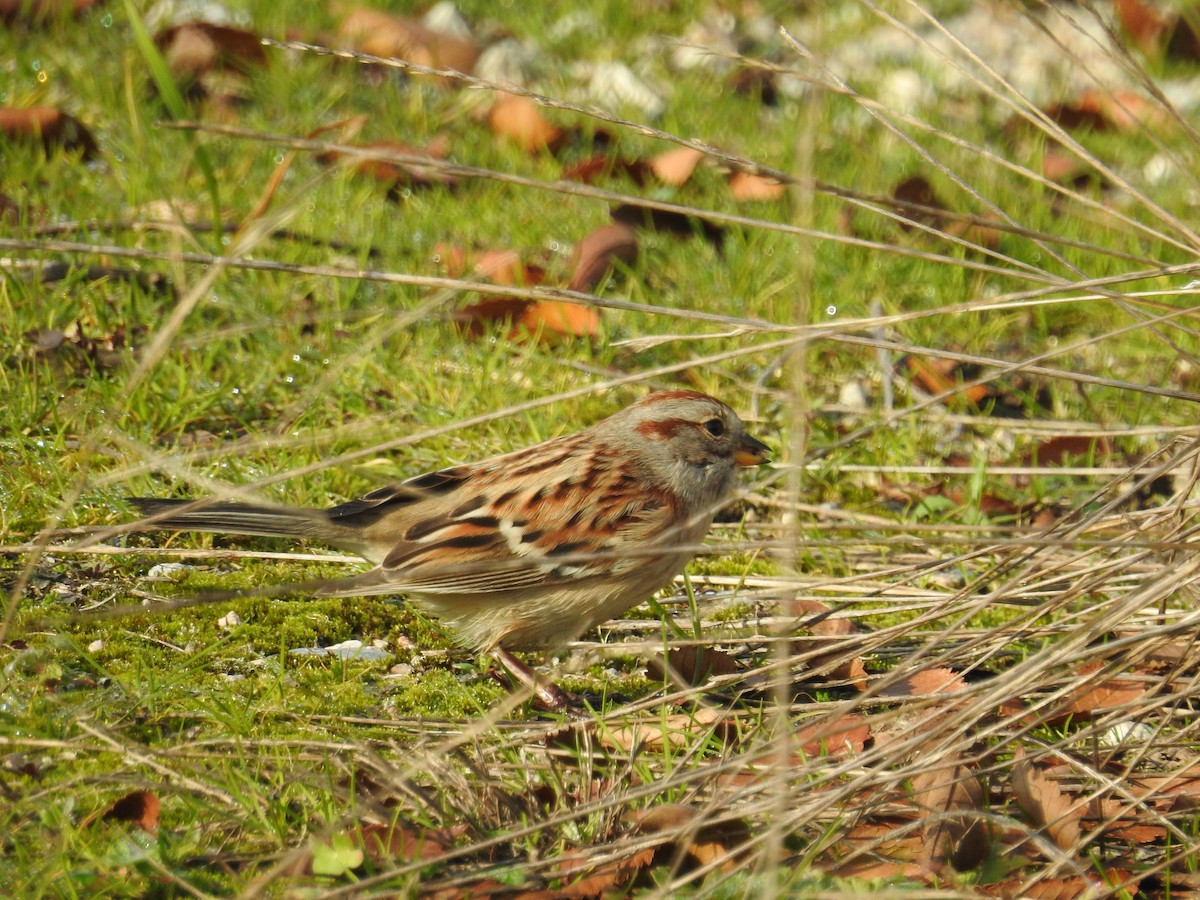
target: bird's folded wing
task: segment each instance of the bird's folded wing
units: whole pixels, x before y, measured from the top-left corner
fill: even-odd
[[[662,539],[679,523],[675,504],[663,495],[644,493],[622,497],[617,505],[551,504],[518,509],[490,507],[496,514],[464,508],[458,515],[445,515],[412,525],[387,555],[377,572],[381,593],[385,585],[398,592],[431,593],[489,593],[572,584],[594,577],[610,577],[629,570],[650,554],[661,551]]]

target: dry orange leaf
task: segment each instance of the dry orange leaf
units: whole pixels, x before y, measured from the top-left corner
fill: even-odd
[[[730,194],[735,201],[769,201],[776,200],[783,196],[787,190],[786,185],[774,179],[759,175],[745,172],[738,171],[731,174],[729,180]]]
[[[1141,0],[1116,0],[1117,11],[1123,28],[1145,52],[1156,52],[1160,49],[1162,40],[1169,27],[1169,23]]]
[[[705,156],[704,152],[688,147],[678,147],[652,157],[648,162],[650,169],[657,178],[668,185],[681,186],[690,179],[698,165]]]
[[[793,598],[785,604],[789,615],[796,617],[811,616],[814,620],[798,623],[815,634],[827,636],[843,636],[851,633],[853,626],[849,618],[836,618],[832,616],[833,608],[821,601],[810,598]]]
[[[596,229],[576,243],[571,258],[572,275],[568,286],[570,290],[589,292],[604,278],[617,262],[632,265],[638,255],[638,239],[634,228],[624,224],[610,224]]]
[[[529,98],[510,94],[500,94],[488,115],[489,125],[495,135],[512,141],[530,154],[554,148],[563,137],[563,131],[549,122],[544,116],[539,106]]]
[[[963,389],[955,376],[960,372],[960,364],[954,360],[944,359],[924,359],[909,355],[902,360],[901,365],[908,370],[910,379],[927,392],[936,395],[948,394],[952,396],[961,397],[973,404],[978,404],[989,397],[991,390],[987,385],[977,384]]]
[[[375,56],[400,59],[429,68],[445,68],[468,74],[473,71],[479,52],[476,42],[453,35],[432,30],[417,20],[395,16],[367,7],[354,8],[343,20],[338,35],[357,50]]]
[[[1139,700],[1146,694],[1147,686],[1144,681],[1129,679],[1113,679],[1097,685],[1082,687],[1076,692],[1066,710],[1059,719],[1071,718],[1077,721],[1083,720],[1116,707],[1126,706]]]
[[[1038,769],[1026,758],[1023,751],[1017,748],[1011,779],[1014,795],[1020,808],[1029,816],[1038,827],[1044,829],[1059,849],[1069,853],[1074,852],[1078,847],[1081,835],[1082,811],[1067,794],[1062,791],[1054,780]]]
[[[538,301],[527,306],[521,314],[518,324],[527,331],[547,337],[557,335],[567,337],[595,337],[599,330],[599,312],[593,307],[562,301]]]

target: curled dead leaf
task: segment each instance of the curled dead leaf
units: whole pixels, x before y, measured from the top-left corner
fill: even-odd
[[[11,139],[39,141],[47,154],[57,148],[70,152],[78,151],[84,160],[94,159],[99,153],[98,145],[88,129],[78,120],[56,108],[50,107],[37,107],[19,108],[5,107],[0,109],[0,135]]]
[[[596,229],[575,244],[571,259],[572,274],[568,288],[577,291],[589,291],[602,281],[617,262],[632,266],[638,256],[638,238],[633,228],[623,224],[610,224]]]
[[[147,791],[134,791],[123,796],[98,815],[94,814],[86,818],[81,825],[86,826],[98,818],[105,821],[116,821],[129,823],[152,835],[157,834],[160,810],[160,801],[154,793]]]

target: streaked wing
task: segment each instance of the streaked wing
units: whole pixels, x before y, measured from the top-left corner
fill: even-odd
[[[378,569],[378,580],[397,592],[424,594],[492,593],[578,583],[591,577],[610,577],[636,566],[648,548],[679,524],[679,504],[671,494],[646,490],[643,482],[615,454],[559,452],[548,458],[533,454],[502,459],[505,464],[472,471],[469,488],[455,491],[442,503],[424,505],[426,515],[406,519],[406,527]]]

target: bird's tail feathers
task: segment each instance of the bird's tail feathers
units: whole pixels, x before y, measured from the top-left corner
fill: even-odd
[[[348,536],[342,529],[330,522],[324,511],[219,501],[215,502],[149,498],[129,498],[132,504],[146,520],[143,524],[148,529],[210,532],[275,537],[310,538],[336,544],[344,543]]]

